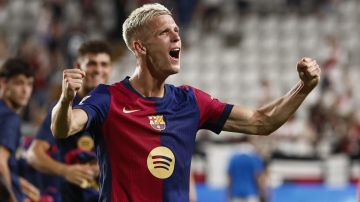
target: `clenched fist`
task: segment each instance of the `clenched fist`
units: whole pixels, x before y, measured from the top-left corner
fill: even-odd
[[[299,74],[300,79],[303,81],[304,85],[307,89],[311,90],[319,83],[321,70],[320,69],[319,65],[317,64],[316,60],[310,58],[304,57],[306,58],[302,58],[297,64],[297,70]]]
[[[85,73],[83,70],[79,69],[67,69],[63,71],[63,75],[62,92],[62,99],[69,101],[73,100],[76,95],[76,94],[80,89],[82,87],[83,81],[84,76],[85,78]]]

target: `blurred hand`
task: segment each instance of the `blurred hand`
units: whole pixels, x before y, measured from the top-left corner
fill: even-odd
[[[319,65],[317,64],[316,60],[310,58],[304,57],[306,58],[302,58],[297,64],[297,70],[299,74],[300,79],[303,81],[305,87],[311,90],[319,83],[321,70],[320,69]]]
[[[77,185],[81,187],[84,183],[85,181],[87,182],[93,180],[95,174],[90,165],[85,165],[78,164],[74,165],[70,165],[66,166],[63,177],[69,182]]]
[[[94,176],[93,177],[95,178],[99,176],[99,168],[98,163],[94,163],[96,164],[89,164],[93,172]]]
[[[83,79],[85,76],[85,72],[80,69],[67,69],[63,71],[63,75],[62,92],[62,98],[69,101],[75,99],[73,98],[77,95],[76,94],[80,89],[82,87]]]
[[[20,186],[24,194],[28,196],[27,197],[33,201],[39,201],[40,199],[40,191],[33,185],[25,179],[21,177],[19,178]]]

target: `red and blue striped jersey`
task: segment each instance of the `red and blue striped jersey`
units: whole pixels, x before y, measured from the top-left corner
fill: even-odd
[[[189,86],[176,87],[166,84],[164,98],[143,97],[131,86],[128,78],[112,85],[99,85],[74,108],[82,108],[88,114],[88,121],[85,129],[90,132],[94,139],[100,167],[100,201],[111,201],[116,202],[130,201],[134,202],[159,201],[184,202],[189,201],[189,181],[191,158],[196,134],[199,129],[209,129],[216,133],[220,132],[231,111],[233,106],[222,102],[199,90]]]
[[[0,145],[9,151],[10,155],[8,161],[8,167],[10,172],[11,182],[11,189],[15,196],[18,201],[23,201],[25,198],[25,196],[21,189],[20,185],[19,176],[19,166],[18,162],[16,158],[16,152],[20,145],[21,133],[20,129],[21,125],[21,121],[20,117],[7,106],[3,100],[0,100]],[[2,199],[1,194],[0,199]]]

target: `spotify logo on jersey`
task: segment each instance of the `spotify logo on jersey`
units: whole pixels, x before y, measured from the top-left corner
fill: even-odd
[[[161,146],[154,148],[149,154],[147,158],[147,164],[148,168],[152,175],[156,177],[161,179],[165,179],[171,176],[173,172],[175,163],[175,158],[173,153],[169,148]]]

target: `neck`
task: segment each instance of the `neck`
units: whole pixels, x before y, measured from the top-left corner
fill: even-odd
[[[135,71],[134,73],[129,80],[133,88],[144,97],[163,97],[165,92],[164,87],[165,83],[165,79],[156,77],[154,75],[149,72],[147,68],[143,68],[139,66],[137,66]]]
[[[10,100],[11,99],[4,98],[3,100],[8,107],[14,112],[18,114],[19,114],[22,108],[23,107],[19,106],[15,103]]]

